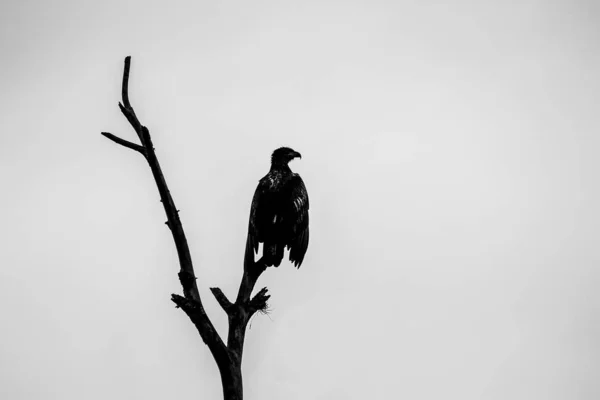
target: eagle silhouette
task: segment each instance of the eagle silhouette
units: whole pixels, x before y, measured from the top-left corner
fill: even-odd
[[[253,197],[251,207],[245,257],[245,263],[252,263],[259,247],[259,243],[263,243],[263,253],[261,261],[266,267],[273,266],[278,267],[283,259],[285,248],[289,249],[289,259],[298,269],[301,265],[307,250],[309,239],[309,200],[307,191],[303,181],[297,173],[293,173],[287,164],[296,157],[301,158],[301,154],[288,147],[282,147],[273,151],[271,158],[271,165],[269,173],[260,180]]]

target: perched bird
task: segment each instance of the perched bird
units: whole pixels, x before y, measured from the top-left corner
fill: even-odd
[[[279,266],[284,256],[284,247],[289,248],[289,260],[299,269],[308,247],[309,237],[309,201],[307,191],[303,181],[299,175],[292,172],[287,164],[296,157],[301,158],[301,154],[288,147],[281,147],[273,151],[271,158],[271,167],[269,173],[260,180],[255,192],[251,206],[245,257],[245,263],[254,263],[254,254],[258,251],[259,243],[263,243],[263,255],[261,261],[267,266]]]

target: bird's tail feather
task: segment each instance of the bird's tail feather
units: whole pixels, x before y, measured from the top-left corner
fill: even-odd
[[[265,258],[267,266],[272,266],[277,267],[280,265],[283,258],[285,246],[284,245],[270,244],[265,243],[263,247],[263,257]]]

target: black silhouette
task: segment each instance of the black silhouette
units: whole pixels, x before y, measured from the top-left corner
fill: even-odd
[[[306,188],[300,176],[289,169],[288,162],[297,157],[301,157],[300,153],[286,147],[281,147],[273,152],[271,160],[271,167],[269,173],[260,180],[253,198],[250,214],[249,227],[245,260],[253,260],[259,246],[259,242],[263,242],[263,261],[265,265],[278,267],[283,259],[285,246],[289,249],[289,259],[296,267],[300,267],[307,249],[309,240],[309,201]]]
[[[149,130],[140,123],[129,101],[128,88],[130,65],[130,57],[126,57],[122,85],[122,102],[118,107],[134,129],[142,145],[127,141],[107,132],[101,133],[114,142],[139,153],[146,159],[154,177],[167,218],[166,224],[171,231],[177,251],[180,265],[179,277],[183,290],[183,295],[172,294],[171,300],[188,315],[211,352],[220,372],[225,400],[243,400],[243,391],[241,365],[246,328],[251,317],[258,311],[266,311],[269,298],[267,288],[263,288],[251,298],[252,292],[258,278],[266,268],[271,259],[254,261],[254,253],[245,252],[244,269],[236,300],[233,304],[218,287],[210,289],[222,308],[228,315],[229,327],[227,341],[225,345],[206,313],[199,294],[196,278],[188,245],[179,214],[167,185],[154,149]],[[290,247],[290,260],[299,266],[303,259],[308,242],[308,198],[302,180],[287,167],[288,158],[300,155],[289,149],[282,148],[275,151],[273,161],[283,178],[283,169],[288,168],[284,179],[276,185],[278,194],[273,197],[264,193],[260,185],[252,205],[251,227],[247,238],[251,248],[267,238],[267,249],[275,249],[272,254],[281,255],[276,264],[281,262],[283,245]],[[279,216],[274,228],[263,228],[263,218],[271,215]],[[275,235],[279,232],[283,235],[282,240]],[[275,213],[269,207],[274,207]]]

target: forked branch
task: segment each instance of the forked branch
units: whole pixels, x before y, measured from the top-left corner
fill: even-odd
[[[106,132],[101,132],[102,136],[103,135],[114,142],[123,146],[136,151],[140,153],[145,156],[146,156],[145,149],[144,147],[128,141],[118,137],[110,133]]]
[[[167,218],[167,224],[170,230],[176,247],[180,266],[179,277],[184,296],[173,294],[171,300],[186,313],[197,329],[200,335],[209,348],[220,370],[225,400],[241,400],[243,396],[241,368],[242,354],[246,328],[250,318],[256,311],[266,311],[269,297],[266,288],[261,289],[251,300],[250,297],[257,280],[267,267],[261,260],[256,262],[248,257],[244,261],[244,271],[235,303],[230,302],[220,288],[210,288],[213,294],[220,305],[228,315],[229,329],[226,347],[205,311],[199,293],[189,248],[178,211],[167,185],[154,149],[149,131],[138,119],[129,99],[128,87],[131,58],[127,56],[125,62],[122,85],[122,103],[118,103],[121,111],[135,131],[141,144],[134,143],[107,132],[101,132],[105,137],[122,146],[142,154],[150,166]]]
[[[225,362],[224,358],[227,354],[225,345],[212,324],[205,311],[199,295],[197,284],[189,248],[178,212],[169,190],[153,147],[151,137],[148,129],[140,123],[130,102],[128,88],[131,58],[127,56],[125,61],[122,85],[122,103],[118,103],[121,111],[135,131],[142,145],[133,143],[107,132],[101,134],[114,142],[144,155],[150,167],[157,186],[177,251],[180,267],[179,277],[183,290],[184,296],[172,295],[172,301],[188,315],[198,330],[203,340],[207,345],[218,362]]]

